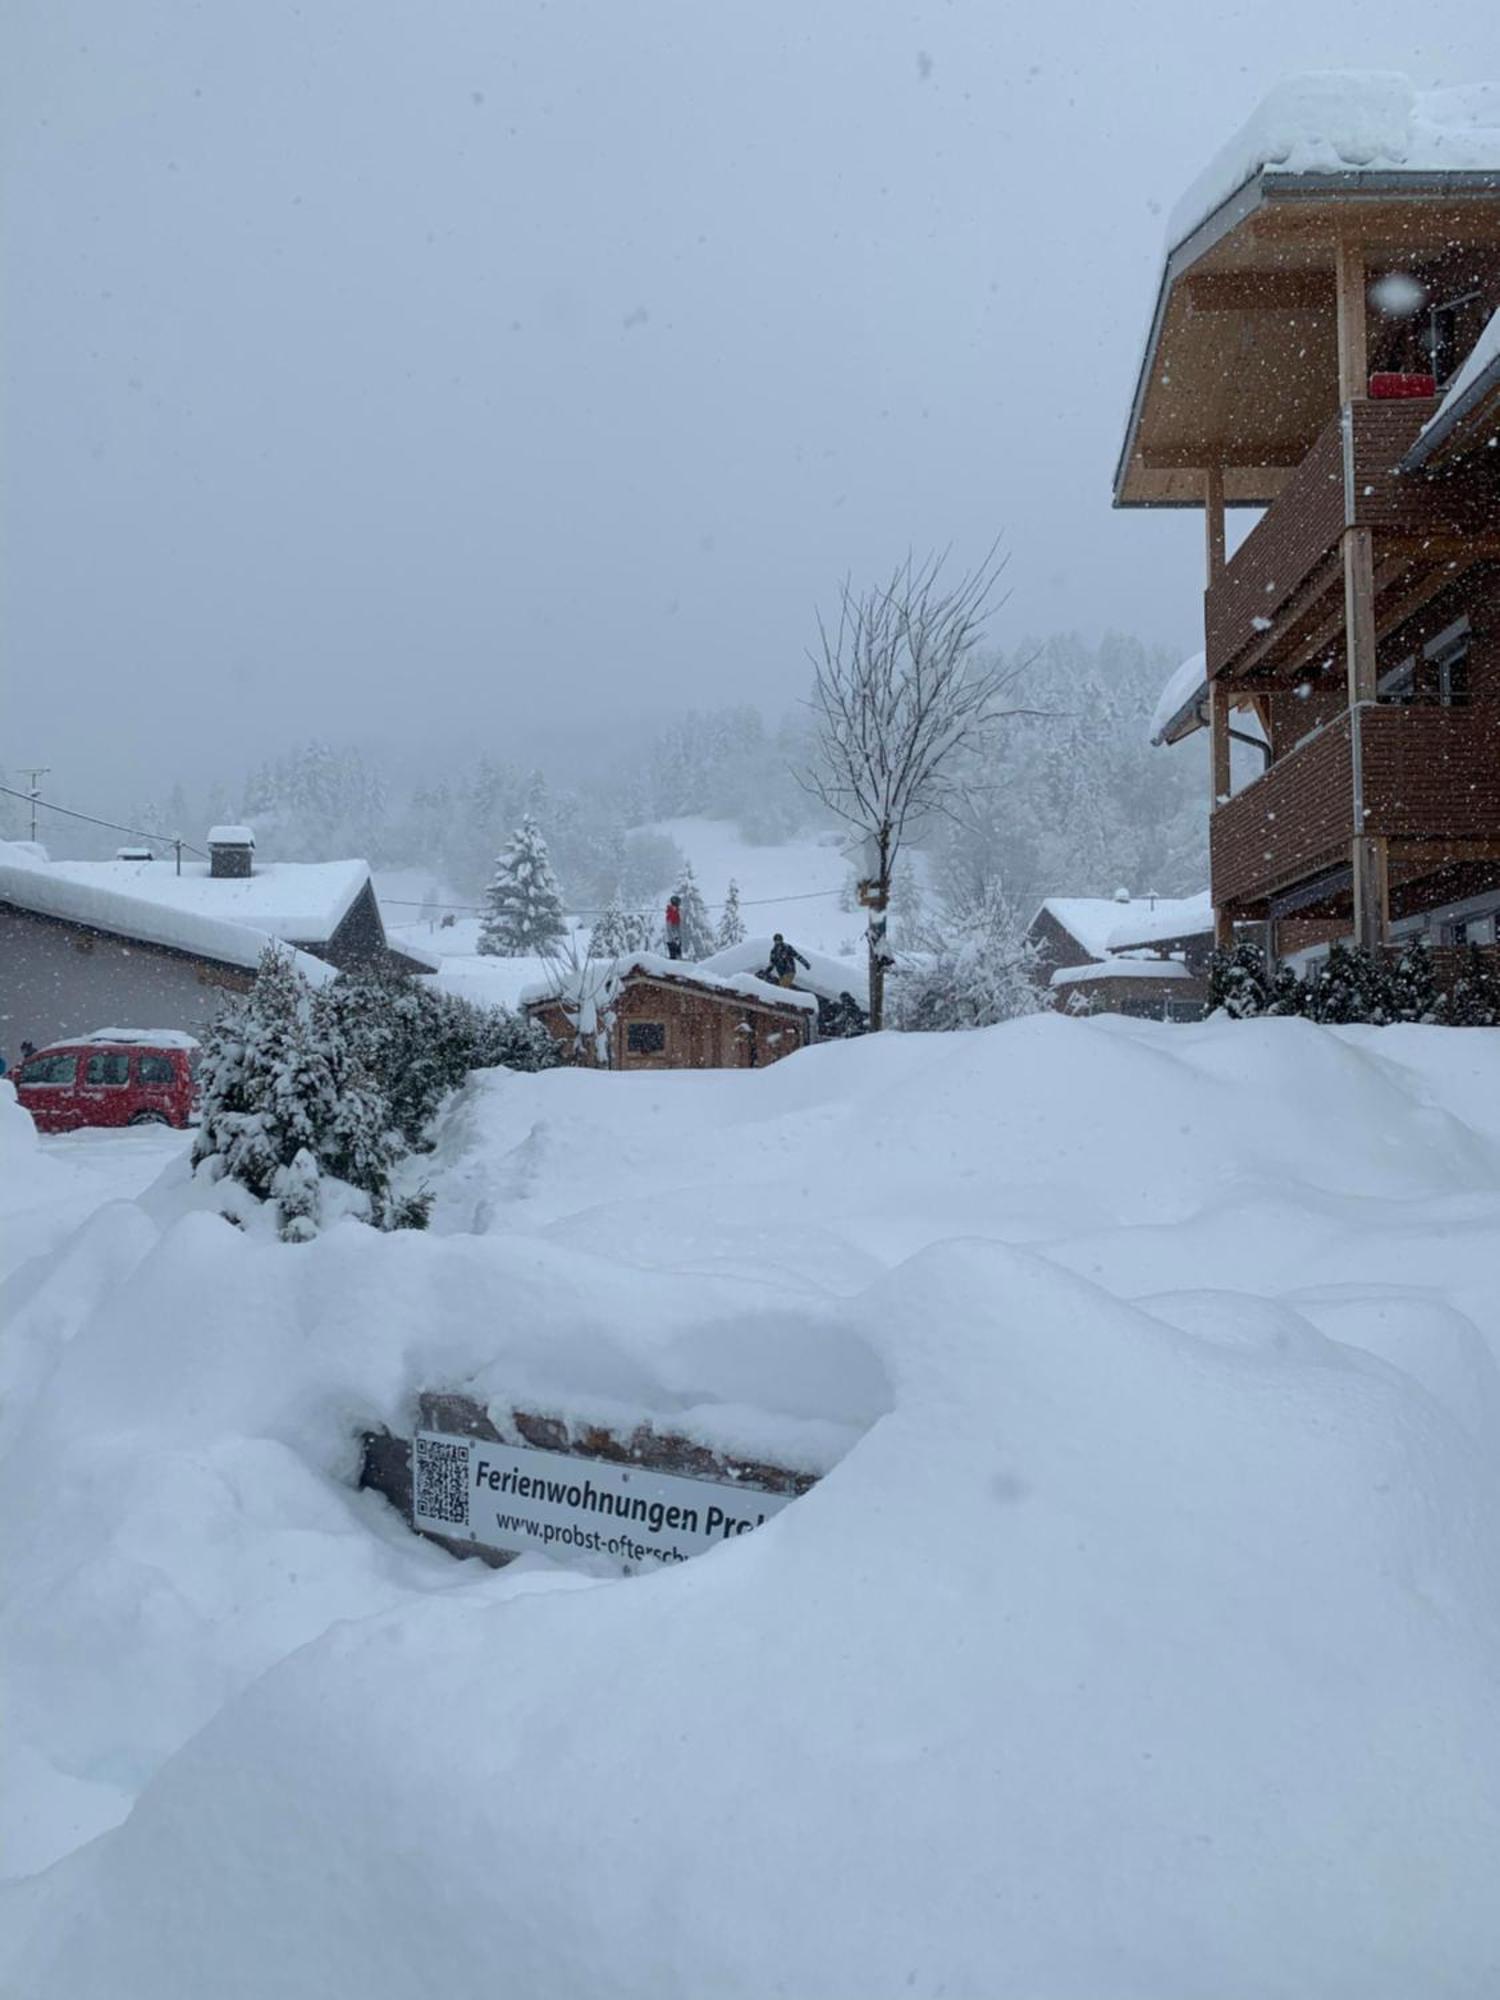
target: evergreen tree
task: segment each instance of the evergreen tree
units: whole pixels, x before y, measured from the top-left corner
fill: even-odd
[[[714,932],[691,863],[687,862],[683,868],[676,892],[680,898],[681,918],[679,935],[683,960],[695,961],[710,957],[716,948]]]
[[[1454,981],[1447,999],[1445,1018],[1453,1026],[1500,1026],[1500,966],[1476,946],[1470,945],[1462,969]]]
[[[737,882],[731,878],[717,931],[716,943],[719,950],[728,949],[745,942],[746,929],[741,910]]]
[[[520,956],[545,952],[562,943],[566,933],[561,894],[549,862],[546,845],[534,820],[528,815],[499,859],[487,896],[487,912],[483,921],[478,948],[485,955]]]
[[[651,945],[652,927],[649,919],[642,914],[624,908],[617,895],[599,916],[591,932],[587,956],[592,959],[614,959],[649,950]]]
[[[1255,944],[1242,940],[1229,949],[1216,949],[1210,958],[1207,1005],[1209,1012],[1222,1011],[1236,1019],[1255,1018],[1267,1010],[1270,998],[1264,955]]]
[[[1386,974],[1388,1020],[1434,1024],[1444,1019],[1444,1009],[1438,990],[1435,970],[1431,953],[1421,941],[1413,940],[1406,944],[1395,964]]]
[[[202,1117],[192,1152],[195,1168],[212,1162],[212,1176],[234,1178],[262,1201],[275,1196],[278,1176],[304,1148],[316,1159],[320,1134],[331,1120],[335,1103],[335,1084],[313,1024],[312,989],[289,957],[273,945],[262,956],[252,992],[213,1023],[207,1038],[201,1071]]]

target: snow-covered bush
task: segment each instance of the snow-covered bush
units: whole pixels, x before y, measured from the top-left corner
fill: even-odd
[[[1420,940],[1411,940],[1396,957],[1334,942],[1325,957],[1309,966],[1300,978],[1285,964],[1269,975],[1261,949],[1245,941],[1213,954],[1209,974],[1208,1008],[1241,1019],[1267,1015],[1295,1015],[1329,1025],[1410,1023],[1464,1026],[1500,1025],[1500,973],[1479,949],[1471,947],[1462,972],[1442,986],[1434,956]]]
[[[259,1202],[274,1202],[283,1239],[303,1242],[315,1234],[326,1210],[361,1213],[382,1229],[423,1226],[429,1204],[423,1193],[393,1194],[391,1172],[404,1153],[425,1147],[428,1125],[443,1101],[476,1068],[501,1066],[530,1071],[555,1066],[561,1059],[550,1036],[532,1020],[443,994],[400,974],[370,967],[314,992],[289,958],[273,950],[263,959],[254,990],[213,1024],[207,1040],[202,1075],[202,1121],[194,1148],[193,1163],[212,1178],[233,1180]],[[325,1202],[325,1181],[339,1185],[336,1200]]]
[[[1040,1011],[1046,1003],[1036,980],[1037,947],[1027,940],[1017,910],[996,884],[990,882],[955,912],[947,929],[928,928],[921,936],[925,956],[892,982],[894,1026],[907,1031],[949,1031],[987,1026]]]
[[[546,844],[535,820],[527,815],[500,856],[486,898],[486,908],[477,948],[485,955],[520,956],[545,952],[560,944],[566,933],[561,892],[551,867]]]

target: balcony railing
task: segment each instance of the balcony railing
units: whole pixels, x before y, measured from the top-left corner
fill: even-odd
[[[1367,706],[1360,710],[1362,818],[1356,829],[1350,715],[1345,712],[1268,768],[1266,773],[1214,812],[1209,825],[1214,903],[1243,909],[1347,859],[1355,831],[1432,847],[1494,841],[1500,821],[1500,703],[1481,701],[1467,708]]]
[[[1443,540],[1494,532],[1493,495],[1472,480],[1436,480],[1398,470],[1399,462],[1435,409],[1433,401],[1357,401],[1329,422],[1280,494],[1205,595],[1207,673],[1237,677],[1291,660],[1312,636],[1324,635],[1337,644],[1342,608],[1340,540],[1346,526],[1368,526],[1376,532],[1378,588],[1381,546],[1431,554]]]

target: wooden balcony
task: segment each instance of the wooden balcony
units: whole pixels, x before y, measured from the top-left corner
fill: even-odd
[[[1283,683],[1310,661],[1342,649],[1344,616],[1341,539],[1346,527],[1367,526],[1374,531],[1377,630],[1388,632],[1471,563],[1494,556],[1500,543],[1493,491],[1476,478],[1442,480],[1399,471],[1399,463],[1436,407],[1433,401],[1356,401],[1332,420],[1205,597],[1207,674],[1248,686]]]
[[[1393,861],[1435,866],[1485,850],[1500,854],[1500,702],[1482,701],[1461,708],[1368,706],[1360,711],[1363,819],[1356,830],[1350,717],[1346,712],[1269,767],[1265,774],[1213,813],[1210,822],[1211,869],[1214,903],[1247,916],[1262,914],[1268,898],[1348,861],[1351,837],[1359,830],[1391,841]]]

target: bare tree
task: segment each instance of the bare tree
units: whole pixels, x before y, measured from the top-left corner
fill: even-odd
[[[909,556],[886,584],[857,593],[846,579],[835,625],[819,620],[819,644],[810,654],[814,670],[815,763],[799,776],[806,789],[863,837],[860,901],[867,907],[871,1029],[883,1026],[887,915],[895,866],[902,844],[935,816],[960,817],[965,755],[1007,710],[999,704],[1015,673],[976,659],[1005,565],[996,546],[978,567],[948,585],[941,553],[919,563]]]

